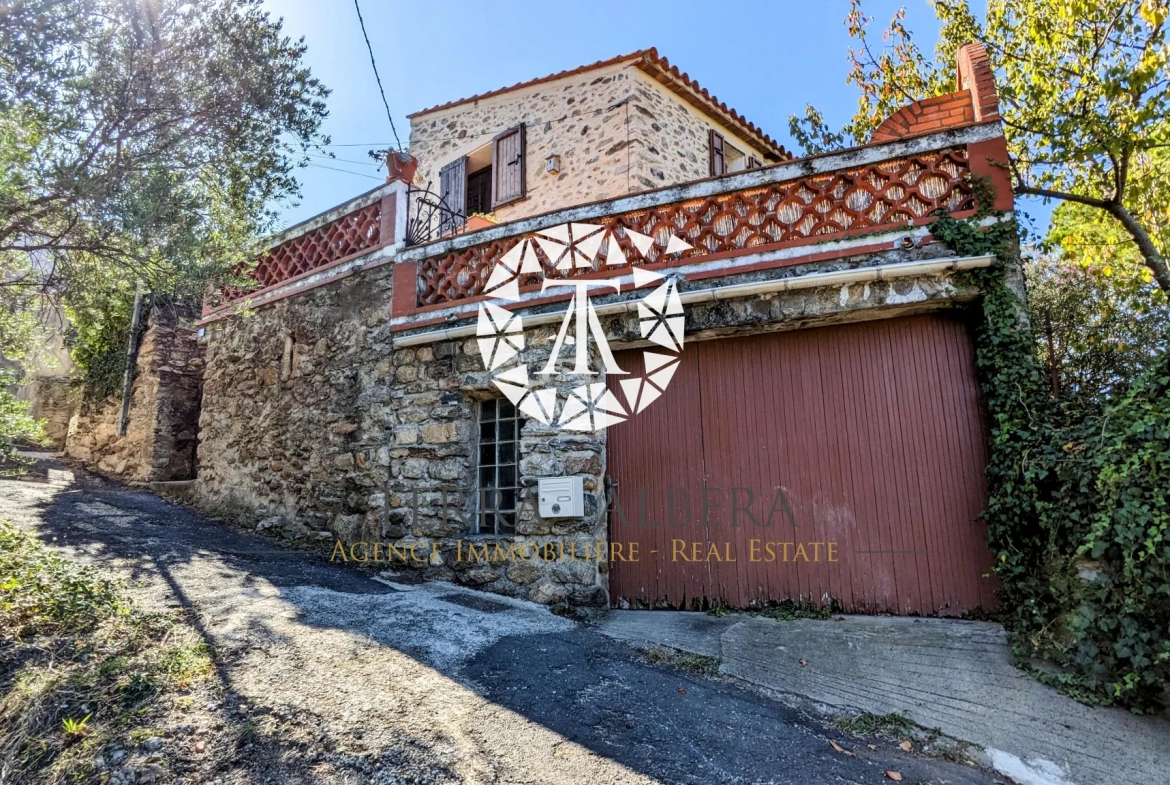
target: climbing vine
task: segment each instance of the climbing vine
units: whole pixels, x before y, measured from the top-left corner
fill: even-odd
[[[993,266],[971,273],[983,293],[981,318],[976,337],[976,360],[990,423],[990,455],[987,473],[989,499],[984,513],[1001,588],[1003,615],[1017,664],[1032,671],[1038,678],[1085,702],[1120,704],[1140,712],[1166,712],[1170,679],[1170,456],[1170,357],[1163,356],[1122,402],[1103,410],[1053,398],[1031,335],[1016,266],[1016,224],[1002,216],[985,227],[987,211],[963,220],[941,214],[931,226],[932,235],[961,255],[995,254]],[[992,204],[986,183],[976,182],[980,205]]]

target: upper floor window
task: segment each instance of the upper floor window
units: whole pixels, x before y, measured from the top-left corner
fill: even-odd
[[[748,154],[727,142],[723,135],[711,128],[709,132],[709,147],[710,175],[716,176],[748,169],[759,168],[763,164],[756,156]]]
[[[523,198],[526,194],[526,138],[524,125],[519,125],[498,135],[488,144],[444,166],[439,172],[440,192],[445,207],[457,215],[444,220],[443,233],[462,225],[459,216],[465,217],[475,213],[487,213]]]
[[[481,534],[499,534],[514,533],[519,492],[519,440],[523,419],[509,400],[501,398],[481,402],[479,415],[479,510],[477,531]]]

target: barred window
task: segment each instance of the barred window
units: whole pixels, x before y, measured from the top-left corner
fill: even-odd
[[[483,534],[514,533],[519,489],[518,483],[519,439],[523,419],[509,400],[500,398],[481,402],[479,420],[479,500],[478,533]]]

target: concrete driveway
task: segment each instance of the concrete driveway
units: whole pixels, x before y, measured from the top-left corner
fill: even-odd
[[[982,747],[987,764],[1027,785],[1133,785],[1137,783],[1170,783],[1170,723],[1158,718],[1136,716],[1123,710],[1085,706],[1065,697],[1012,666],[1003,627],[989,622],[897,617],[837,616],[830,620],[777,621],[741,615],[714,618],[705,614],[645,611],[613,612],[598,628],[613,638],[646,645],[666,646],[720,659],[720,672],[757,687],[800,698],[838,712],[903,713],[917,724]]]
[[[651,662],[629,646],[548,613],[545,608],[438,584],[396,588],[327,562],[324,556],[289,550],[146,493],[121,487],[61,464],[42,462],[30,477],[0,479],[0,515],[71,555],[126,577],[138,603],[148,607],[186,607],[216,651],[229,705],[276,722],[279,731],[256,741],[265,754],[234,759],[214,782],[395,783],[836,783],[882,783],[893,770],[907,783],[971,784],[1007,781],[987,770],[904,753],[894,742],[874,738],[872,747],[853,739],[856,754],[846,755],[829,744],[842,734],[820,718],[720,679],[709,679],[666,662]]]

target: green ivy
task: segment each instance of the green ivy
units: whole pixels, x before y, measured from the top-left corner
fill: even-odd
[[[1001,588],[1002,619],[1008,630],[1016,662],[1044,681],[1085,702],[1123,705],[1139,712],[1165,711],[1170,675],[1170,497],[1170,358],[1164,356],[1122,402],[1104,411],[1089,404],[1062,402],[1051,397],[1046,371],[1037,354],[1020,295],[1010,287],[1018,248],[1016,223],[1006,219],[981,227],[987,211],[962,220],[942,215],[930,226],[933,235],[960,255],[995,254],[993,266],[971,273],[982,292],[982,315],[976,337],[976,360],[990,423],[990,457],[987,469],[988,501],[984,516]],[[985,184],[975,183],[980,204],[992,204]]]
[[[67,337],[72,359],[80,370],[84,396],[87,401],[98,402],[120,393],[123,384],[133,307],[133,293],[126,291],[116,291],[97,296],[76,299],[67,305],[71,328]],[[145,325],[146,306],[140,324]]]

